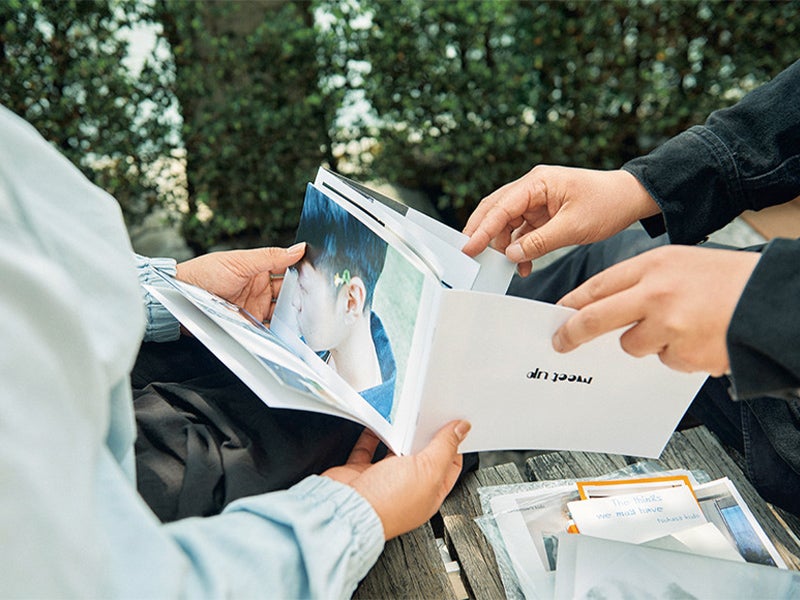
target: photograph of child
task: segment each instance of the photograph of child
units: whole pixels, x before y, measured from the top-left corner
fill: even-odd
[[[286,289],[291,295],[291,305],[298,337],[390,423],[394,400],[397,393],[398,368],[389,330],[375,310],[376,288],[407,288],[408,274],[386,265],[402,263],[392,253],[383,239],[316,188],[308,185],[296,239],[307,243],[304,258],[291,268],[297,281]],[[416,317],[413,300],[411,319],[394,315],[388,308],[397,338],[410,337]],[[398,346],[405,349],[411,341],[401,339]],[[387,254],[394,257],[387,262]],[[384,297],[393,293],[384,291]]]

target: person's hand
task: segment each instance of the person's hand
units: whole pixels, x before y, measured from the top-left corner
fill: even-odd
[[[245,309],[259,320],[265,321],[270,319],[282,282],[282,278],[287,268],[301,259],[305,251],[305,243],[299,243],[287,249],[275,247],[270,247],[245,250],[235,250],[210,253],[178,264],[176,277],[180,280],[195,285],[211,292]]]
[[[557,351],[566,352],[606,332],[632,325],[620,338],[621,347],[631,355],[638,357],[650,354],[658,354],[662,362],[673,369],[686,372],[701,371],[717,377],[730,371],[726,340],[727,331],[740,296],[760,257],[759,253],[683,246],[664,246],[619,263],[591,278],[561,299],[558,304],[580,310],[554,333],[553,346]]]
[[[376,463],[371,463],[379,440],[371,431],[365,430],[357,442],[346,464],[326,470],[323,475],[352,487],[372,505],[382,522],[385,536],[387,540],[416,528],[426,522],[434,514],[456,482],[462,468],[462,456],[457,453],[458,446],[465,438],[471,426],[467,421],[453,421],[442,428],[426,448],[415,455],[399,457],[392,454]]]
[[[634,176],[625,171],[600,171],[557,166],[539,165],[519,179],[505,185],[482,200],[469,219],[463,232],[471,237],[462,251],[474,257],[490,245],[518,264],[519,275],[526,276],[531,273],[531,261],[555,249],[571,245],[588,243],[605,239],[643,218],[657,214],[661,211],[655,202]]]

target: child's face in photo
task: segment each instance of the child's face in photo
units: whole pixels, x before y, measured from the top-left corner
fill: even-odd
[[[298,331],[308,346],[316,352],[330,350],[337,347],[346,333],[344,322],[344,307],[339,305],[346,301],[334,286],[330,276],[325,271],[315,269],[308,261],[301,261],[297,267],[298,278],[292,304],[296,312]]]

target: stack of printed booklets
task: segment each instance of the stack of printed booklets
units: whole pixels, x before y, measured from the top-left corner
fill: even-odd
[[[508,598],[800,598],[800,573],[789,570],[730,479],[709,480],[703,472],[664,471],[652,463],[640,463],[597,479],[548,481],[480,488],[484,515],[477,520],[494,549]]]

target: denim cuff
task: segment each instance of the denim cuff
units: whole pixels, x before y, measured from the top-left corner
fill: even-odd
[[[150,285],[154,287],[169,287],[158,274],[157,271],[174,277],[176,273],[176,261],[171,258],[149,258],[137,255],[137,264],[139,280],[144,300],[147,320],[144,341],[165,342],[177,340],[180,336],[180,324],[169,311],[149,293],[144,289],[143,285]]]
[[[703,240],[707,234],[724,226],[743,210],[741,190],[736,188],[736,166],[731,153],[723,141],[707,128],[696,126],[669,140],[649,154],[629,161],[621,168],[635,176],[660,207],[662,216],[642,222],[650,235],[662,234],[661,226],[665,227],[672,243],[695,244]]]
[[[732,395],[740,400],[762,396],[795,397],[800,387],[800,354],[797,350],[800,337],[800,313],[797,308],[800,291],[800,274],[797,269],[800,259],[800,240],[776,239],[767,245],[741,296],[733,315],[727,335],[727,343],[731,369]]]
[[[336,517],[349,523],[356,543],[353,549],[357,552],[366,554],[366,562],[371,566],[377,559],[384,546],[384,533],[382,524],[377,514],[369,502],[349,486],[335,481],[327,477],[313,475],[307,477],[289,489],[289,493],[318,505],[328,504]]]

